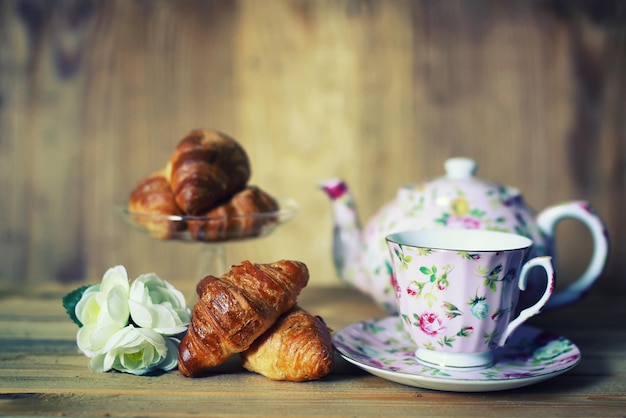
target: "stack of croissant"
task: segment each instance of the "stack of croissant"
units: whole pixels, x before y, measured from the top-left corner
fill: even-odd
[[[205,277],[197,286],[198,299],[194,306],[191,323],[179,346],[179,370],[184,376],[194,377],[206,375],[238,352],[245,368],[274,380],[305,381],[318,379],[328,374],[333,367],[334,355],[330,332],[321,318],[313,316],[297,305],[297,297],[308,281],[309,273],[305,263],[289,260],[283,260],[268,264],[254,264],[248,261],[244,261],[219,278],[212,276]]]
[[[190,132],[180,140],[165,167],[144,178],[133,190],[129,199],[128,208],[136,222],[148,229],[153,236],[162,239],[170,239],[176,234],[188,229],[193,239],[201,241],[220,241],[258,236],[266,224],[276,222],[275,212],[280,208],[276,200],[258,187],[247,184],[251,175],[250,163],[246,151],[236,140],[220,132],[202,129],[197,129]],[[186,222],[172,221],[170,216],[179,217],[185,216]],[[251,214],[269,214],[269,216],[246,216]]]

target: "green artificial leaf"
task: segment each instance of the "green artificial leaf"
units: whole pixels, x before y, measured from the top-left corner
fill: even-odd
[[[63,297],[63,305],[67,313],[74,323],[76,323],[80,328],[83,325],[77,317],[76,318],[75,309],[76,305],[81,298],[84,292],[92,285],[86,285],[81,287],[74,290]]]

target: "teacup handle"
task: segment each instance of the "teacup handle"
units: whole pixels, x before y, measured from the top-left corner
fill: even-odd
[[[551,256],[539,256],[528,261],[523,265],[518,282],[518,288],[522,291],[526,290],[527,277],[531,268],[540,267],[545,270],[547,277],[547,286],[541,298],[533,305],[521,311],[515,319],[509,323],[498,342],[498,346],[503,346],[512,332],[531,317],[539,313],[549,300],[554,290],[555,284],[555,275]]]
[[[584,201],[570,201],[546,209],[537,216],[537,223],[541,231],[545,235],[553,256],[554,254],[554,237],[557,224],[563,219],[574,219],[583,223],[590,231],[593,242],[593,250],[591,259],[586,269],[581,276],[564,289],[554,294],[545,309],[555,309],[575,302],[582,298],[600,276],[606,264],[609,250],[609,241],[607,229],[604,223],[588,202]]]

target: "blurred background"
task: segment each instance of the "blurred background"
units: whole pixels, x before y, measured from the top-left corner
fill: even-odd
[[[613,244],[608,266],[598,285],[604,291],[626,290],[626,227],[623,221],[626,193],[626,1],[371,0],[238,0],[0,0],[0,283],[96,282],[111,265],[125,264],[131,278],[152,270],[167,280],[200,279],[198,269],[201,244],[156,241],[127,225],[115,211],[142,177],[165,165],[177,142],[192,128],[214,128],[235,137],[247,149],[253,167],[252,182],[279,198],[294,198],[301,206],[294,219],[263,239],[227,245],[229,263],[247,259],[264,262],[290,257],[306,262],[312,272],[310,286],[338,284],[331,257],[332,221],[330,203],[317,184],[330,176],[346,179],[356,197],[361,218],[364,223],[406,183],[418,183],[443,175],[443,161],[454,156],[469,156],[479,163],[478,176],[521,188],[527,203],[536,210],[570,199],[588,199],[607,223]],[[564,279],[583,270],[590,252],[590,236],[583,227],[567,220],[558,227],[558,264]]]

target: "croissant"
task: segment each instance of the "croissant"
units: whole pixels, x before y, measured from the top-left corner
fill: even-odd
[[[128,202],[128,208],[132,215],[133,220],[150,231],[151,235],[160,239],[166,239],[171,238],[174,233],[185,229],[185,224],[182,222],[172,222],[165,217],[168,215],[182,215],[182,211],[178,206],[175,200],[174,195],[164,174],[164,169],[148,176],[138,183],[131,193]]]
[[[178,205],[187,215],[195,215],[208,210],[244,188],[251,175],[250,163],[247,154],[241,145],[232,138],[214,130],[193,130],[178,143],[168,162],[166,169],[166,174]]]
[[[268,264],[255,264],[244,261],[219,278],[209,275],[197,284],[197,292],[199,297],[194,306],[190,325],[188,331],[179,345],[178,364],[179,371],[186,376],[200,376],[206,374],[210,369],[223,363],[234,354],[248,349],[254,340],[270,328],[280,315],[290,310],[295,304],[298,295],[308,282],[309,274],[307,266],[299,261],[283,260]]]
[[[250,348],[240,354],[244,362],[243,366],[249,370],[263,375],[273,380],[284,380],[298,382],[318,379],[330,373],[334,363],[334,353],[330,331],[321,318],[313,316],[298,306],[295,306],[292,310],[282,316],[270,329],[254,342]]]
[[[259,236],[263,227],[277,221],[277,216],[271,213],[278,210],[279,206],[275,199],[256,186],[248,186],[242,191],[234,195],[230,200],[206,213],[200,215],[212,219],[206,220],[193,220],[188,222],[189,231],[194,239],[202,241],[218,241],[230,239],[238,239]]]

